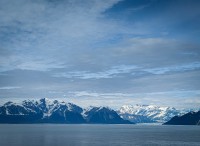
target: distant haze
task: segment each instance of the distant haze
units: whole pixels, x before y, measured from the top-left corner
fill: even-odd
[[[200,104],[200,12],[200,0],[90,0],[0,0],[0,102],[11,100],[18,100],[40,98],[47,97],[51,99],[58,99],[76,103],[81,106],[96,105],[105,105],[117,108],[125,104],[150,104],[164,106],[172,106],[180,108],[198,108]]]

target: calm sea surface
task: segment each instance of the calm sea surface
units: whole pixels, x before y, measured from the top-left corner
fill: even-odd
[[[0,146],[138,146],[136,145],[153,146],[159,145],[168,146],[200,146],[200,126],[173,126],[151,125],[61,125],[53,124],[55,125],[47,124],[42,124],[18,125],[0,124]]]

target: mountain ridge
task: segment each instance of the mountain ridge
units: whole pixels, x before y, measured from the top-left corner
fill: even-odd
[[[196,112],[189,112],[181,116],[176,116],[171,119],[163,124],[166,125],[200,125],[200,110]]]
[[[176,116],[180,116],[188,112],[187,110],[178,110],[173,107],[164,107],[152,105],[138,105],[140,104],[132,105],[124,105],[118,110],[114,110],[106,106],[101,106],[97,107],[93,106],[90,106],[86,108],[83,108],[75,104],[63,101],[53,100],[46,98],[35,100],[24,100],[20,102],[15,102],[9,101],[4,104],[0,107],[0,123],[58,123],[79,124],[83,123],[94,124],[121,124],[144,123],[165,123],[169,121]]]
[[[120,116],[124,119],[130,120],[130,121],[138,123],[162,123],[166,122],[172,118],[173,117],[185,113],[185,111],[178,110],[173,107],[164,107],[152,105],[141,105],[137,104],[135,105],[124,105],[117,111]]]
[[[90,107],[92,108],[86,110],[72,103],[68,103],[63,101],[54,100],[50,100],[46,98],[43,98],[39,100],[25,100],[20,103],[15,103],[10,101],[5,103],[4,105],[0,106],[0,123],[49,123],[82,124],[87,123],[94,124],[134,124],[131,122],[123,119],[113,110],[107,107]]]

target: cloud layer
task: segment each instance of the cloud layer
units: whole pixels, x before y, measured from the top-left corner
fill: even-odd
[[[135,0],[88,0],[83,2],[82,0],[56,0],[58,1],[50,0],[0,0],[0,98],[3,100],[11,98],[21,99],[24,98],[38,98],[46,96],[53,98],[60,98],[74,101],[83,105],[88,103],[100,105],[106,101],[114,107],[127,103],[164,104],[178,106],[177,102],[181,102],[183,106],[196,106],[199,97],[200,83],[200,45],[199,41],[200,27],[200,2],[197,0],[190,1],[186,0],[179,1],[175,0],[164,1],[160,0],[149,0],[145,1]]]

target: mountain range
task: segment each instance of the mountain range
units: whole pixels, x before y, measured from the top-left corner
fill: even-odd
[[[179,115],[181,115],[187,112],[188,111],[183,110],[183,111],[175,109],[176,108],[170,107],[163,107],[151,105],[124,105],[117,111],[120,116],[124,119],[128,120],[132,122],[139,123],[163,123],[168,121],[173,117]]]
[[[127,120],[122,119],[115,111],[107,107],[91,107],[87,109],[83,109],[75,104],[69,103],[63,102],[65,101],[60,102],[57,100],[49,100],[46,98],[42,98],[44,99],[36,100],[25,100],[20,103],[14,103],[9,101],[2,106],[0,106],[0,123],[62,123],[75,124],[82,123],[103,124],[133,124],[133,123]]]
[[[91,106],[85,109],[72,103],[68,103],[63,101],[54,100],[50,100],[46,98],[44,98],[37,100],[25,100],[18,103],[12,102],[11,101],[7,102],[0,107],[0,123],[52,123],[75,124],[123,124],[146,123],[159,123],[179,125],[200,125],[200,112],[187,112],[190,110],[178,110],[172,107],[163,107],[151,105],[125,105],[120,108],[116,111],[108,107],[95,107]]]

